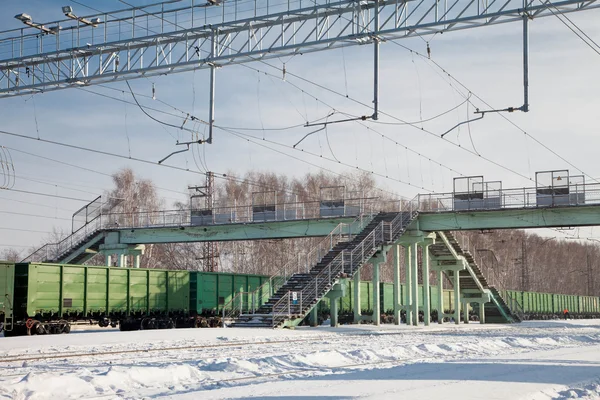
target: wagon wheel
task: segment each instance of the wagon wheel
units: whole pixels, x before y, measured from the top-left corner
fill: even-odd
[[[68,334],[70,331],[70,324],[65,320],[61,320],[59,321],[60,327],[60,332],[58,333],[63,333]]]

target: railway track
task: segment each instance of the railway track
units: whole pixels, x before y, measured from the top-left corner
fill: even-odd
[[[288,343],[303,342],[315,339],[313,338],[300,339],[280,340],[257,342],[241,342],[221,343],[204,345],[182,346],[177,346],[142,349],[130,349],[107,351],[96,353],[71,353],[47,354],[34,357],[29,357],[25,354],[12,357],[13,358],[0,359],[0,363],[5,364],[15,362],[20,362],[37,361],[51,359],[56,359],[105,356],[138,353],[144,353],[168,351],[175,351],[201,349],[219,348],[240,346],[249,345],[271,345]]]
[[[153,353],[165,351],[180,351],[202,349],[212,349],[234,347],[238,346],[271,345],[327,340],[330,344],[334,342],[343,341],[342,339],[333,335],[325,336],[311,336],[297,339],[275,340],[269,340],[257,342],[245,341],[240,341],[224,343],[217,343],[201,345],[181,346],[174,346],[150,348],[128,349],[104,351],[92,353],[79,352],[57,353],[42,354],[35,356],[26,353],[9,356],[11,358],[0,358],[0,365],[16,362],[25,362],[58,359],[105,356],[122,355],[140,353]],[[387,332],[383,331],[377,332],[357,330],[355,333],[347,333],[343,335],[344,338],[362,336],[391,336],[406,335],[411,333],[410,331],[402,332],[395,331]],[[438,334],[439,331],[448,332],[448,329],[440,329],[442,328],[423,332],[419,334]],[[503,327],[489,327],[494,330],[502,328]],[[478,330],[471,333],[478,334]]]

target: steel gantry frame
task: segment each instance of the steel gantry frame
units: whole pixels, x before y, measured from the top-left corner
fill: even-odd
[[[307,53],[354,45],[374,44],[374,106],[373,119],[377,119],[379,43],[386,41],[518,21],[524,22],[524,49],[525,100],[521,110],[527,111],[527,21],[534,18],[597,8],[596,0],[568,0],[553,2],[545,0],[245,0],[219,2],[214,0],[201,4],[196,0],[191,0],[188,6],[178,7],[176,2],[161,3],[81,17],[88,20],[100,18],[97,28],[83,23],[79,20],[68,19],[47,23],[53,34],[44,34],[36,26],[0,32],[0,98],[9,97],[110,82],[207,68],[211,69],[209,120],[212,126],[214,110],[215,70],[223,66]]]

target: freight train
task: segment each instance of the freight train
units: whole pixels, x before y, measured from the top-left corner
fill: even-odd
[[[186,271],[33,263],[18,263],[0,262],[0,323],[4,329],[5,336],[35,334],[68,333],[72,322],[92,322],[104,327],[111,326],[126,330],[184,327],[219,326],[222,310],[240,306],[236,294],[243,292],[259,292],[256,296],[238,296],[243,309],[249,309],[254,298],[256,308],[266,301],[276,288],[268,277],[258,275]],[[524,319],[557,317],[566,307],[572,316],[597,317],[600,313],[600,302],[598,297],[510,291],[502,294],[510,296],[519,307]],[[393,309],[393,284],[380,282],[380,308],[389,315]],[[361,282],[360,307],[365,315],[372,313],[372,282]],[[350,281],[346,295],[338,299],[341,315],[351,314],[354,302],[352,285]],[[432,319],[437,320],[437,290],[431,288]],[[444,290],[444,303],[450,312],[454,307],[452,290]],[[325,316],[329,311],[329,300],[323,299],[319,304],[319,312]],[[401,299],[404,299],[404,286],[401,286]]]

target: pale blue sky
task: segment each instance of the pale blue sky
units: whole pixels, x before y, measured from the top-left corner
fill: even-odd
[[[530,112],[509,114],[508,118],[592,177],[600,177],[596,148],[600,147],[598,103],[600,58],[553,16],[531,21]],[[189,138],[188,132],[161,126],[147,117],[136,107],[75,89],[0,100],[0,129],[53,140],[92,148],[157,161],[176,149],[175,140]],[[215,122],[221,126],[254,128],[291,126],[324,117],[332,108],[355,115],[370,114],[372,110],[289,76],[284,83],[276,70],[254,62],[247,66],[276,74],[273,78],[239,65],[218,69]],[[203,176],[2,135],[0,145],[11,147],[17,176],[15,188],[91,200],[111,185],[109,177],[27,155],[18,150],[60,160],[108,174],[128,165],[141,176],[155,180],[169,207],[175,200],[185,200],[186,185],[202,182]],[[522,105],[521,24],[507,24],[438,35],[431,42],[433,59],[475,93],[497,108]],[[438,192],[451,191],[452,173],[422,158],[409,154],[407,171],[406,149],[355,123],[331,125],[327,132],[335,156],[343,162],[412,183],[408,186],[391,179],[377,178],[381,187],[409,198],[422,191],[415,186]],[[403,120],[414,121],[441,113],[463,101],[433,64],[389,42],[381,45],[381,109]],[[372,46],[362,46],[269,61],[279,68],[285,60],[287,70],[369,105],[372,99]],[[83,203],[5,191],[0,193],[0,219],[0,245],[30,246],[40,243],[45,233],[57,225],[70,230],[70,216]],[[473,142],[479,154],[532,179],[535,171],[570,167],[497,115],[489,115],[470,126]],[[484,175],[489,180],[502,180],[505,187],[533,186],[532,182],[412,127],[366,123],[371,128],[465,175]],[[204,146],[207,168],[218,172],[235,171],[240,174],[251,169],[270,170],[296,176],[318,169],[216,129],[213,145]],[[154,82],[157,99],[208,120],[208,71],[200,71],[130,81],[135,92],[149,96]],[[61,6],[70,4],[78,11],[84,7],[63,0],[25,1],[2,0],[1,30],[22,27],[12,16],[24,11],[40,22],[62,19]],[[341,173],[353,170],[318,156],[331,157],[324,131],[306,138],[301,147],[317,156],[264,143],[291,155]],[[569,15],[591,37],[600,42],[599,9]],[[442,133],[467,116],[466,105],[424,126],[433,132]],[[264,134],[265,138],[291,146],[308,132],[306,127]],[[195,171],[199,170],[191,152],[173,156],[167,163]],[[133,100],[124,83],[110,84],[120,92],[95,87],[89,89],[129,101]],[[472,149],[467,127],[448,133],[447,138],[467,148]],[[83,1],[104,11],[126,7],[116,1]],[[418,37],[398,42],[423,53],[426,43]],[[143,97],[143,105],[177,113],[160,102]],[[181,119],[152,114],[174,124],[181,124]],[[262,131],[248,132],[262,138]],[[15,228],[42,232],[18,232]],[[390,118],[382,117],[381,122],[394,122]]]

